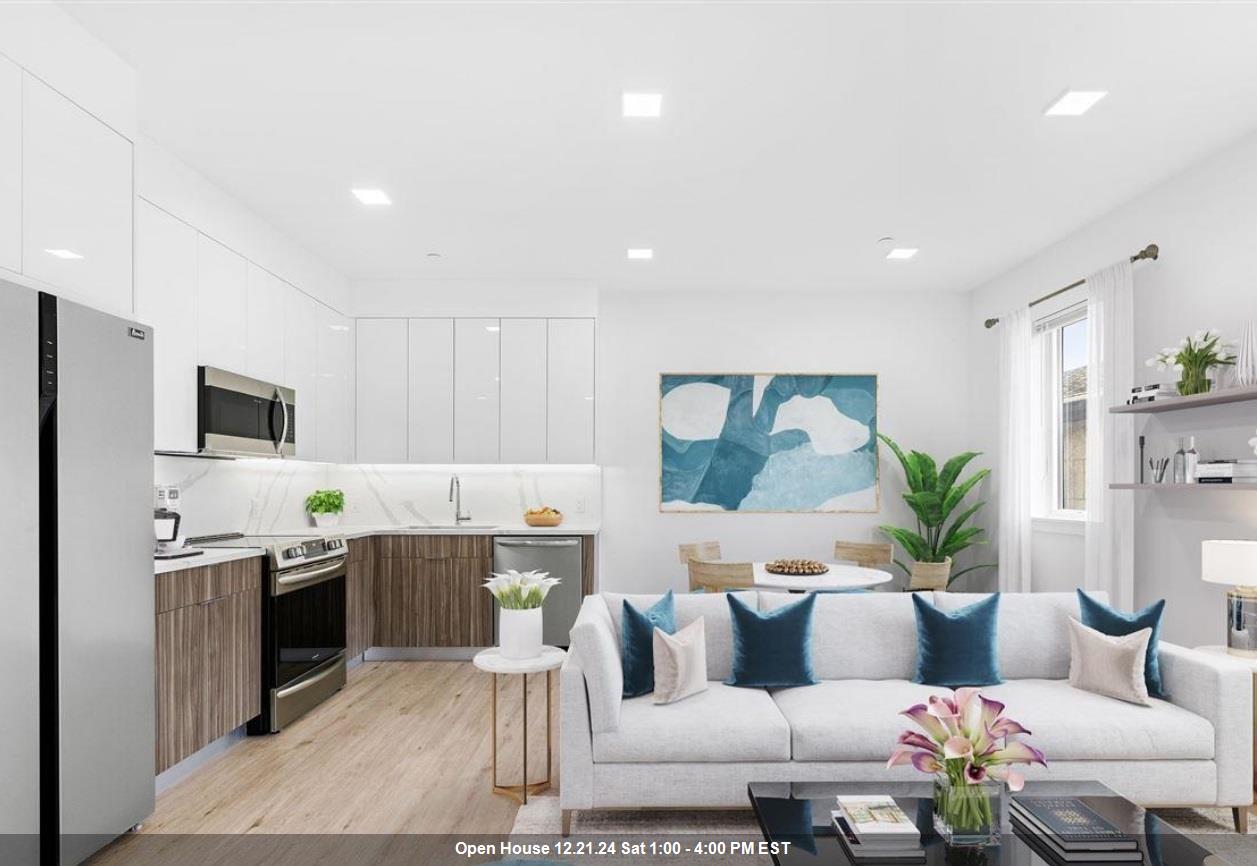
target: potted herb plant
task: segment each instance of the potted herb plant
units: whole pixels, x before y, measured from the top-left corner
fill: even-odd
[[[1183,338],[1177,346],[1166,348],[1146,361],[1146,366],[1155,367],[1160,370],[1178,372],[1180,377],[1176,387],[1182,396],[1206,393],[1210,390],[1209,373],[1216,367],[1234,365],[1236,360],[1235,351],[1231,344],[1222,342],[1220,332],[1210,329],[1196,332],[1193,336]]]
[[[323,528],[336,526],[344,509],[345,498],[343,491],[336,489],[329,490],[316,490],[305,499],[305,509],[314,519],[316,526]]]
[[[503,657],[514,659],[534,658],[541,654],[543,629],[542,606],[549,590],[560,582],[560,578],[550,578],[547,572],[510,570],[503,574],[493,573],[484,586],[496,599],[500,607],[499,630],[499,648]]]
[[[877,435],[893,451],[902,466],[908,487],[902,497],[916,516],[916,529],[883,525],[878,528],[897,543],[914,560],[911,568],[896,558],[895,563],[911,578],[909,589],[944,589],[963,574],[977,569],[995,567],[991,564],[975,565],[956,572],[952,571],[953,557],[964,550],[979,543],[984,529],[966,524],[986,502],[980,501],[968,506],[956,516],[952,516],[975,486],[989,475],[990,469],[982,469],[962,481],[959,475],[980,452],[966,452],[947,460],[940,471],[931,456],[916,451],[904,452],[889,436]]]

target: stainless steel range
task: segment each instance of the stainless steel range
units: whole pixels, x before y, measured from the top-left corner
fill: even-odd
[[[249,734],[276,733],[344,686],[346,679],[346,581],[347,545],[342,536],[275,536],[234,534],[188,540],[199,547],[235,547],[264,548],[267,552],[268,575],[262,590],[262,714],[247,725]]]

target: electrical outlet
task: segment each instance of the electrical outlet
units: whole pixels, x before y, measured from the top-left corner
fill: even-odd
[[[585,496],[577,496],[575,502],[575,512],[581,514],[585,513],[587,509],[587,500]]]

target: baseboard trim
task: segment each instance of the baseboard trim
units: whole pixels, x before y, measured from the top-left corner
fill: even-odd
[[[213,741],[156,776],[155,781],[155,792],[159,795],[171,788],[218,758],[247,737],[246,727],[242,725]]]
[[[365,650],[363,661],[468,661],[485,648],[483,647],[372,647]]]

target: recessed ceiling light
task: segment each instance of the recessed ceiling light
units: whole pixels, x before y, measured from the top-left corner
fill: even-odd
[[[57,258],[65,260],[75,260],[82,259],[84,256],[67,249],[45,249],[44,252]]]
[[[906,260],[912,258],[920,251],[916,248],[894,247],[887,252],[886,257],[889,260]]]
[[[391,199],[383,190],[370,188],[355,188],[351,190],[353,194],[362,204],[369,205],[391,205]]]
[[[1046,116],[1079,116],[1085,113],[1107,95],[1107,91],[1077,91],[1071,90],[1066,92],[1044,111]]]
[[[626,253],[628,260],[649,260],[653,259],[653,249],[645,248],[629,248]]]
[[[500,325],[487,325],[485,327],[486,331],[491,332],[500,332]]]
[[[622,111],[624,117],[643,118],[658,118],[661,114],[662,93],[636,93],[624,92],[622,96]]]

